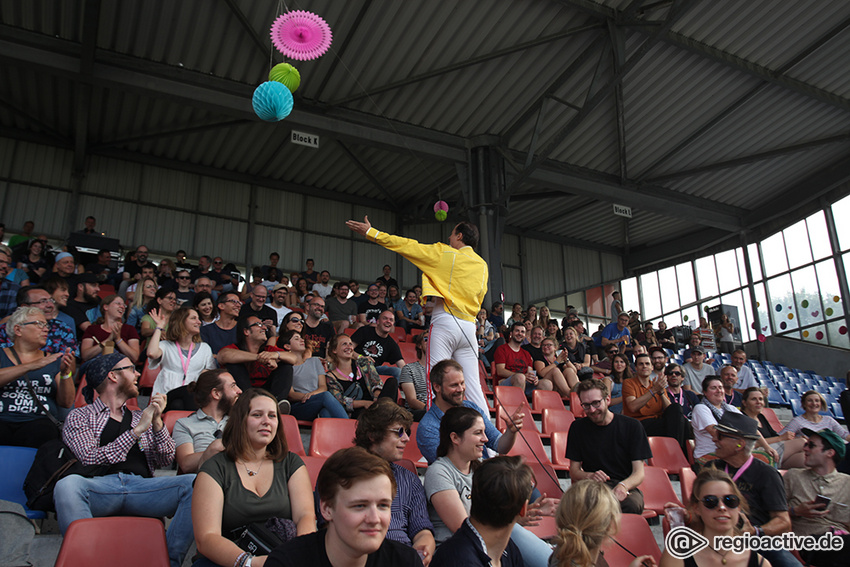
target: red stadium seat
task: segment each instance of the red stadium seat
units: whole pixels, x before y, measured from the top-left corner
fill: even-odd
[[[291,415],[280,415],[280,426],[284,428],[285,436],[289,450],[303,457],[306,455],[300,433],[299,424],[295,417]]]
[[[542,430],[544,435],[550,435],[554,432],[558,431],[567,433],[570,427],[575,420],[573,413],[565,409],[560,410],[547,408],[543,409],[542,420]]]
[[[93,565],[120,565],[124,567],[166,567],[170,565],[163,523],[160,519],[139,517],[111,517],[81,519],[72,522],[64,536],[55,567],[89,567]],[[118,534],[132,534],[132,537],[117,537]]]
[[[647,460],[649,465],[664,469],[668,475],[677,475],[683,467],[688,467],[689,464],[678,443],[673,438],[656,436],[652,436],[648,438],[653,457]]]
[[[162,414],[162,418],[169,435],[173,435],[174,426],[178,420],[191,415],[196,412],[191,411],[177,410],[171,410]]]
[[[542,412],[545,408],[561,410],[566,409],[562,399],[559,393],[551,390],[534,390],[532,394],[532,409],[537,412]]]
[[[353,327],[349,327],[344,330],[344,333],[350,337],[356,332],[356,329],[352,328]]]
[[[645,476],[644,480],[639,487],[644,496],[644,506],[646,510],[652,510],[658,515],[664,515],[664,506],[666,502],[680,503],[673,487],[665,470],[659,467],[649,466],[644,467]]]
[[[153,388],[156,378],[162,369],[161,365],[154,369],[150,369],[150,359],[146,358],[144,365],[138,384],[139,388]]]
[[[532,469],[535,475],[538,491],[545,493],[549,496],[558,498],[563,492],[558,481],[556,472],[545,452],[542,442],[535,430],[521,429],[522,436],[517,434],[515,442],[508,454],[512,456],[523,456],[526,462]]]
[[[410,440],[405,447],[403,458],[410,461],[418,468],[427,468],[428,465],[421,453],[418,446],[416,439],[418,423],[414,422],[411,425]]]
[[[418,361],[415,345],[412,343],[403,342],[398,345],[400,349],[403,359],[406,364],[410,364]]]
[[[576,418],[586,417],[586,412],[582,409],[580,400],[578,394],[574,392],[570,392],[570,409]]]
[[[655,559],[656,563],[660,563],[661,553],[654,536],[646,520],[641,515],[631,514],[622,514],[619,533],[611,539],[617,541],[608,541],[602,548],[606,562],[612,566],[628,566],[636,556],[651,555]]]
[[[414,474],[418,475],[416,467],[412,461],[408,459],[404,458],[394,462],[398,465],[408,470]]]
[[[407,335],[405,330],[401,327],[394,327],[393,331],[392,331],[391,335],[394,340],[399,343],[407,343]]]
[[[692,469],[688,466],[681,469],[679,473],[680,488],[681,494],[681,502],[686,506],[689,504],[693,486],[696,476]]]
[[[766,418],[768,422],[775,431],[779,433],[784,427],[778,418],[775,412],[772,408],[766,407],[762,409],[762,415]]]
[[[550,441],[551,459],[553,467],[557,470],[569,470],[570,463],[566,456],[566,449],[568,437],[568,431],[555,431],[551,433]]]
[[[327,458],[340,449],[347,448],[353,446],[356,424],[356,420],[352,419],[328,418],[316,418],[313,423],[309,451],[309,455]]]
[[[303,456],[301,457],[305,464],[310,480],[311,487],[315,488],[318,475],[327,458],[322,457],[310,456]]]

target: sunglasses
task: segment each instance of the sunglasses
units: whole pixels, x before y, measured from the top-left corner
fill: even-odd
[[[681,372],[675,371],[673,371],[668,373],[668,376],[680,376],[680,378],[683,374]]]
[[[110,371],[112,372],[120,372],[124,370],[130,369],[134,369],[134,365],[127,365],[125,366],[114,368]]]
[[[395,433],[400,439],[406,433],[409,437],[411,433],[411,428],[398,427],[397,429],[388,429],[388,431]]]
[[[302,321],[302,319],[300,318],[294,317],[289,320],[290,323],[301,323]]]
[[[724,506],[729,509],[734,509],[738,508],[740,504],[740,500],[738,496],[733,494],[728,494],[720,498],[715,495],[707,495],[700,500],[704,507],[708,509],[714,509],[720,504],[721,499]]]

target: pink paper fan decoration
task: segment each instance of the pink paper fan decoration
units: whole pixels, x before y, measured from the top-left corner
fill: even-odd
[[[324,54],[330,46],[332,39],[332,32],[326,21],[316,14],[305,11],[294,11],[283,14],[276,19],[271,28],[271,38],[275,46],[284,56],[303,61],[315,59]]]

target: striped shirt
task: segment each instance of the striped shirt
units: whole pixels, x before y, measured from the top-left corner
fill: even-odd
[[[391,467],[397,483],[397,494],[392,503],[391,510],[391,518],[386,538],[408,545],[412,545],[412,541],[419,532],[426,529],[433,531],[433,526],[428,515],[424,488],[417,475],[397,464],[391,462]]]

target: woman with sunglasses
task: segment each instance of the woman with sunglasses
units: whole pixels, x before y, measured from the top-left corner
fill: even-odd
[[[438,545],[449,539],[469,515],[471,504],[471,494],[473,474],[480,462],[488,440],[482,416],[476,409],[465,407],[452,407],[446,411],[440,423],[440,440],[437,450],[437,459],[427,468],[424,484],[430,518],[434,527],[434,538]],[[511,538],[519,548],[526,565],[533,567],[546,567],[552,549],[536,536],[517,524],[512,531]],[[530,521],[543,514],[553,515],[555,503],[553,499],[541,498],[537,500],[550,509],[544,511],[538,503],[529,505],[529,511],[524,518]]]
[[[758,430],[768,444],[776,450],[780,457],[780,469],[800,468],[805,467],[803,449],[805,442],[805,437],[797,437],[794,432],[787,431],[780,435],[775,431],[762,412],[766,405],[766,395],[760,388],[751,387],[746,389],[742,395],[742,412],[759,423]]]
[[[554,567],[604,567],[608,565],[600,551],[601,546],[619,532],[621,513],[620,504],[610,487],[603,483],[594,480],[586,479],[572,484],[562,498],[555,516],[558,531],[553,540],[555,547],[550,565]],[[648,567],[656,564],[652,556],[647,555],[636,557],[628,567]]]
[[[193,308],[198,312],[203,326],[209,325],[215,323],[219,318],[218,309],[210,293],[205,291],[195,293],[192,304]]]
[[[660,567],[770,567],[770,563],[754,551],[745,548],[740,552],[733,550],[724,550],[714,547],[717,537],[730,536],[741,536],[744,516],[748,511],[747,503],[732,478],[724,471],[712,468],[707,468],[701,471],[694,482],[691,498],[687,504],[690,517],[689,527],[700,534],[709,541],[708,545],[687,559],[679,559],[672,556],[669,549],[665,549],[660,562]]]

